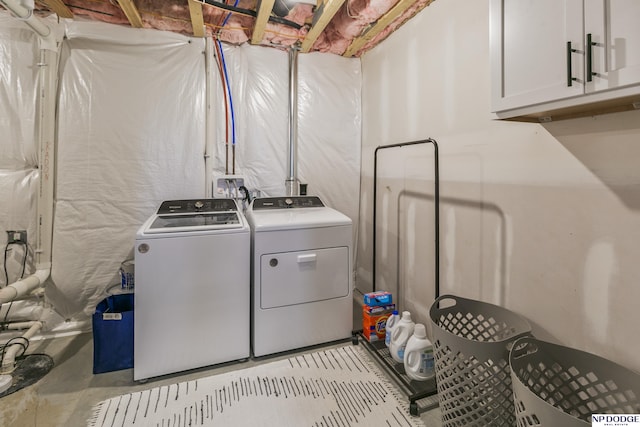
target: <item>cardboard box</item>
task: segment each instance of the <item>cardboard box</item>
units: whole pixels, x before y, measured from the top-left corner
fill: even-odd
[[[368,341],[372,342],[380,340],[384,342],[386,331],[386,321],[395,309],[395,304],[388,304],[383,306],[363,306],[363,334]]]
[[[392,293],[385,291],[378,291],[364,294],[364,304],[368,306],[382,306],[387,305],[392,303]]]

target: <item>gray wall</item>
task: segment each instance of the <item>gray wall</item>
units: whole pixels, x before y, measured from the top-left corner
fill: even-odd
[[[359,237],[357,286],[363,291],[371,287],[371,256],[373,152],[376,146],[434,137],[440,144],[441,190],[441,291],[504,305],[530,319],[536,336],[603,356],[640,372],[640,339],[636,329],[640,321],[640,169],[640,110],[538,125],[494,120],[490,112],[489,1],[441,0],[433,3],[363,58],[363,129],[361,230]],[[419,321],[428,323],[428,308],[433,300],[433,150],[425,145],[382,154],[379,162],[377,287],[397,292],[401,308],[411,310]]]

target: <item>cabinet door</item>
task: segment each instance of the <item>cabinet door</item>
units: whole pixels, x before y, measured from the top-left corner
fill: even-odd
[[[490,42],[492,59],[492,111],[501,111],[580,95],[584,93],[583,83],[583,0],[491,0],[491,38]],[[568,55],[567,42],[571,42],[571,48],[577,51]],[[573,76],[577,81],[569,81]]]
[[[585,0],[585,44],[588,37],[591,36],[591,79],[586,75],[586,92],[593,92],[617,88],[633,84],[640,83],[640,0]],[[586,62],[587,72],[590,63]]]

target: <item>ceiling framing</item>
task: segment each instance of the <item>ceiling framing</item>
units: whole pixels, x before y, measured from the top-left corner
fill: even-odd
[[[151,28],[179,33],[196,37],[214,37],[222,41],[235,44],[247,43],[286,49],[294,47],[303,52],[328,52],[349,57],[358,57],[376,45],[434,0],[317,0],[317,4],[297,3],[286,3],[290,0],[229,0],[229,4],[219,0],[36,0],[36,12],[40,15],[54,14],[64,19],[87,19],[140,28]]]

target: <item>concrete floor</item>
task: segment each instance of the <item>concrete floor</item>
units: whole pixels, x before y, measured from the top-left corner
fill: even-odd
[[[167,376],[140,384],[133,382],[133,370],[129,369],[95,375],[92,374],[93,362],[93,345],[91,332],[73,336],[32,342],[27,353],[44,353],[53,357],[55,365],[51,372],[35,384],[0,399],[0,426],[23,427],[77,427],[86,426],[94,405],[105,399],[132,392],[218,374],[290,357],[292,353],[238,363],[223,364],[208,368],[191,371],[185,374]],[[427,426],[441,427],[440,412],[437,408],[422,413],[420,417]],[[345,343],[334,343],[321,348],[345,345]]]

